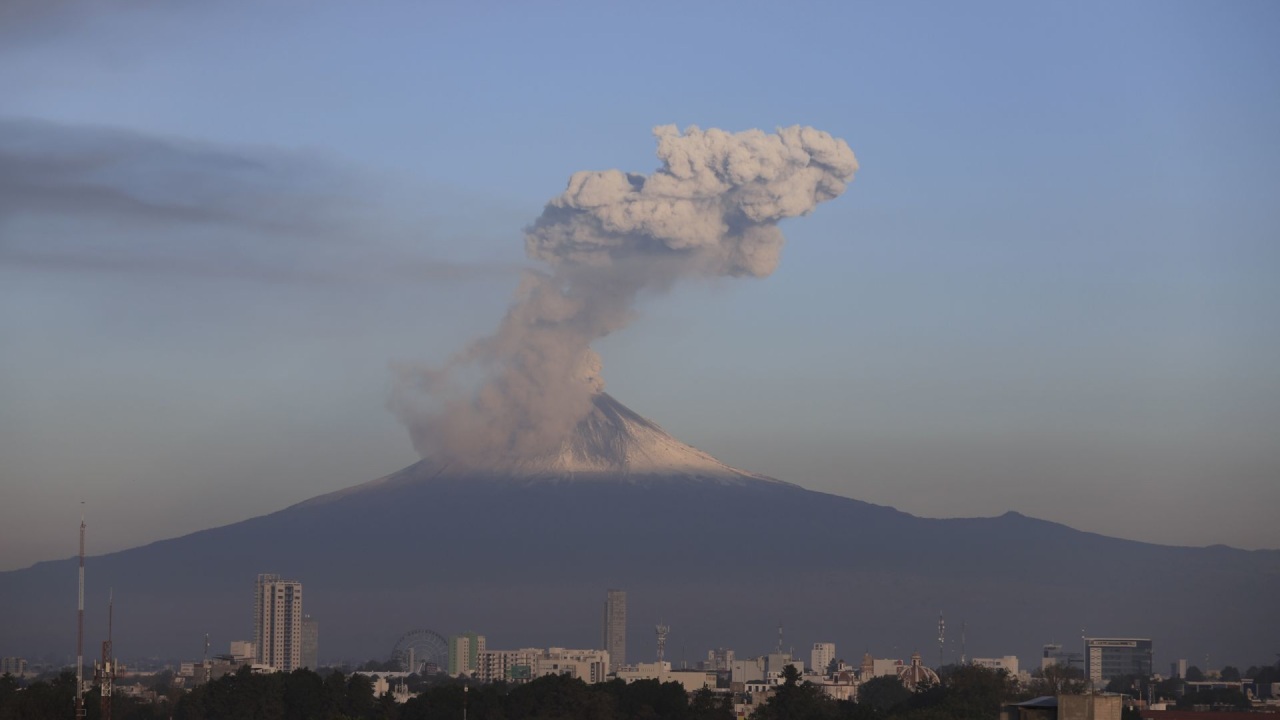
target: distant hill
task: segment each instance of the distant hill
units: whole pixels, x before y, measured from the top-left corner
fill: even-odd
[[[905,657],[916,649],[936,665],[938,612],[945,612],[948,625],[947,661],[957,658],[962,621],[968,657],[1018,654],[1025,668],[1037,667],[1040,645],[1052,641],[1076,648],[1085,634],[1153,637],[1158,670],[1174,658],[1243,664],[1270,660],[1276,651],[1275,609],[1280,606],[1280,552],[1160,546],[1105,537],[1011,513],[994,518],[931,520],[736,470],[677,440],[608,396],[599,395],[595,409],[557,455],[529,460],[440,465],[424,460],[390,476],[316,498],[264,516],[88,560],[87,656],[96,656],[107,587],[115,588],[115,642],[118,654],[199,657],[207,631],[215,652],[251,635],[253,582],[257,572],[274,572],[304,583],[304,610],[319,618],[322,660],[386,657],[401,633],[414,628],[485,633],[490,647],[599,647],[605,588],[629,590],[629,661],[653,658],[655,622],[671,625],[667,659],[697,661],[713,646],[752,655],[772,650],[781,620],[787,645],[806,658],[813,641],[834,641],[840,658]],[[60,560],[0,574],[0,654],[35,656],[75,648],[76,561]]]

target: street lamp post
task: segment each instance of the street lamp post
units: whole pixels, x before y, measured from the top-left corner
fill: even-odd
[[[462,720],[467,720],[467,703],[469,691],[469,685],[464,685],[464,700],[463,709]]]

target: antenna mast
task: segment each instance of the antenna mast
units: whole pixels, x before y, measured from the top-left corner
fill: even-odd
[[[76,699],[75,708],[75,718],[85,718],[85,711],[83,695],[83,656],[84,602],[84,574],[86,525],[82,508],[82,519],[80,524],[79,547],[78,612],[77,621]]]
[[[945,657],[944,653],[945,643],[945,622],[943,614],[940,611],[938,623],[938,637],[939,659],[939,667],[942,667],[945,663]]]
[[[670,629],[667,625],[660,623],[655,627],[657,638],[657,661],[660,667],[664,659],[666,641]]]
[[[778,638],[776,650],[776,654],[781,654],[783,646],[783,624],[781,620],[779,620],[778,629]]]
[[[109,590],[108,637],[102,644],[101,674],[99,679],[101,720],[111,720],[112,714],[112,700],[115,670],[115,662],[113,658],[113,643],[112,639],[113,621],[113,590]]]

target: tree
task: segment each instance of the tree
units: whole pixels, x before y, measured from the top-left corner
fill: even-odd
[[[1065,694],[1077,694],[1084,691],[1086,684],[1081,669],[1062,664],[1054,664],[1032,672],[1033,680],[1031,686],[1033,693],[1038,696],[1055,696]]]
[[[1141,698],[1147,696],[1148,678],[1132,673],[1113,677],[1105,688],[1105,692],[1123,694],[1135,698]]]
[[[1222,668],[1219,674],[1220,680],[1231,682],[1237,682],[1241,680],[1241,672],[1237,667],[1229,665]]]
[[[970,719],[979,718],[994,718],[998,717],[1002,703],[1016,692],[1015,682],[1005,670],[993,670],[973,665],[961,667],[951,675],[944,690],[943,703],[954,717]]]
[[[1192,682],[1200,682],[1205,680],[1205,674],[1196,666],[1189,666],[1186,672],[1185,680]]]
[[[1260,697],[1271,698],[1271,687],[1273,683],[1280,683],[1280,669],[1276,666],[1265,666],[1260,669],[1253,679]]]
[[[733,720],[734,716],[731,699],[728,695],[720,696],[708,689],[704,688],[694,693],[689,703],[689,720]]]
[[[347,714],[352,718],[357,718],[361,720],[367,720],[372,717],[375,704],[372,682],[367,675],[353,674],[349,679],[347,684],[346,703]]]
[[[1155,695],[1157,700],[1176,700],[1182,690],[1183,684],[1183,680],[1179,678],[1168,678],[1158,682],[1155,687]]]
[[[858,701],[860,705],[870,707],[882,712],[887,712],[908,700],[912,697],[912,693],[903,686],[896,676],[884,676],[868,680],[861,685],[858,690]]]
[[[833,720],[837,717],[838,708],[834,700],[821,691],[820,687],[813,684],[800,682],[801,676],[799,670],[793,665],[787,665],[782,672],[783,683],[777,688],[773,697],[756,711],[752,720]]]

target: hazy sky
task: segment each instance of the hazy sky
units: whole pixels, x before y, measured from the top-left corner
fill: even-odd
[[[417,459],[406,432],[387,407],[393,363],[437,363],[498,324],[524,263],[522,231],[578,169],[654,170],[654,125],[749,129],[808,124],[849,141],[862,167],[845,195],[782,227],[790,241],[768,279],[698,281],[642,301],[637,322],[599,343],[608,391],[681,438],[738,467],[927,516],[994,515],[1012,510],[1115,536],[1166,543],[1280,548],[1280,42],[1280,6],[1272,2],[767,4],[761,3],[65,3],[24,0],[0,5],[0,570],[74,553],[81,499],[89,515],[91,552],[109,551],[249,517],[396,470]]]

